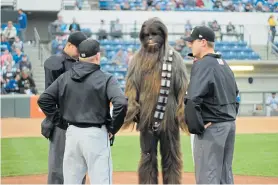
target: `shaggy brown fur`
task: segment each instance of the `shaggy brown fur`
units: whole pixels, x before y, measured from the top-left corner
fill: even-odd
[[[184,97],[186,93],[188,81],[187,81],[185,65],[181,56],[168,45],[167,36],[167,28],[158,18],[153,18],[143,23],[140,33],[140,39],[142,44],[140,49],[135,55],[129,66],[126,81],[126,95],[128,98],[128,109],[123,128],[128,128],[136,122],[137,128],[141,133],[140,140],[142,153],[138,171],[140,184],[157,183],[157,177],[158,173],[157,164],[157,144],[160,140],[160,150],[162,158],[162,162],[163,182],[166,184],[170,183],[177,184],[181,183],[182,159],[180,149],[180,135],[179,128],[188,133],[187,127],[184,116]],[[160,87],[163,57],[168,55],[170,49],[174,51],[172,65],[172,75],[170,91],[163,121],[161,123],[161,127],[158,133],[153,133],[150,127],[154,121],[153,117],[159,95]]]

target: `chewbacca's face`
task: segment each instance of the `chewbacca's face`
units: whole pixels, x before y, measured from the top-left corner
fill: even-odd
[[[149,52],[155,52],[159,50],[165,43],[166,36],[167,32],[165,25],[161,22],[157,20],[153,19],[149,19],[151,20],[146,21],[143,25],[140,32],[140,39],[142,43],[144,48]]]

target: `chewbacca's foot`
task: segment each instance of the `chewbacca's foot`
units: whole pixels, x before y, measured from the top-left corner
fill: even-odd
[[[158,184],[158,172],[157,159],[155,154],[148,153],[144,154],[144,152],[141,156],[141,159],[138,172],[139,176],[139,184]]]

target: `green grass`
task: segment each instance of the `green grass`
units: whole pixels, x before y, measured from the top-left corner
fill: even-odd
[[[278,139],[278,134],[248,134],[244,135],[236,135],[236,141],[233,168],[234,174],[245,175],[268,176],[278,176],[278,147],[277,143]],[[11,138],[7,139],[1,139],[2,162],[1,166],[2,176],[8,176],[23,175],[47,173],[48,141],[42,138]],[[137,170],[140,153],[139,144],[139,136],[118,136],[115,141],[112,151],[113,165],[114,171],[135,171]],[[188,136],[182,136],[182,150],[184,162],[184,171],[189,172],[193,172],[193,167],[190,143],[190,140]]]

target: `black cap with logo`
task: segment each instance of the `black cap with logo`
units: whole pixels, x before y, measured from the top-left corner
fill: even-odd
[[[87,39],[87,37],[84,33],[80,31],[76,31],[76,32],[71,33],[68,38],[68,42],[74,45],[74,46],[79,47],[79,44],[83,41]]]
[[[99,42],[93,39],[89,38],[90,39],[87,39],[80,43],[79,47],[78,48],[80,55],[81,58],[86,58],[91,57],[95,55],[99,52],[100,52],[100,46]]]
[[[193,42],[194,40],[201,39],[199,40],[204,39],[210,42],[214,42],[215,40],[215,35],[214,31],[210,28],[206,26],[198,26],[196,27],[192,30],[192,31],[190,36],[184,39],[185,41],[192,42]]]

